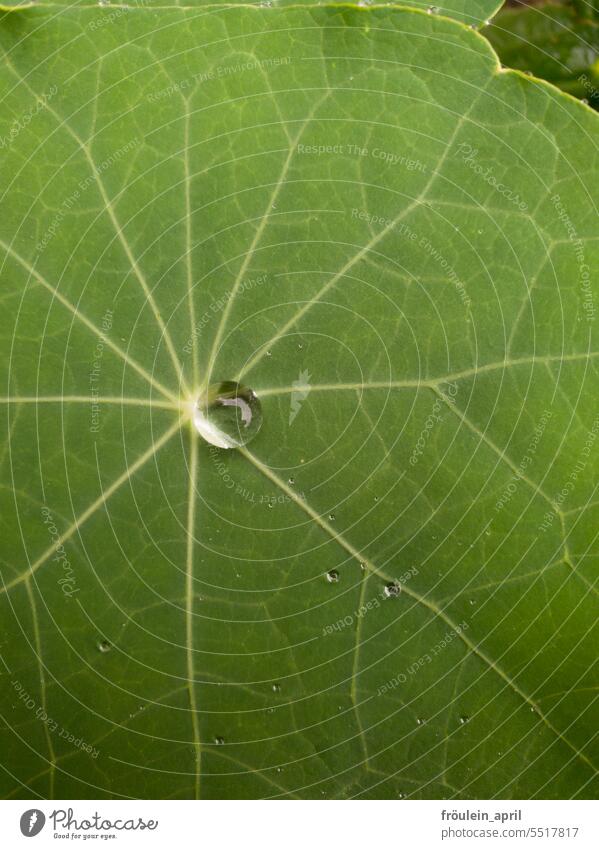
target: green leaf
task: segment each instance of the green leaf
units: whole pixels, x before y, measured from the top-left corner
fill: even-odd
[[[588,16],[593,10],[587,6],[585,15],[575,8],[550,4],[538,6],[527,6],[502,10],[485,33],[505,64],[549,81],[576,97],[587,100],[595,109],[599,104],[599,24],[596,18]]]
[[[487,23],[503,4],[503,0],[450,0],[440,5],[432,5],[422,0],[402,0],[402,2],[391,2],[383,5],[412,8],[432,14],[446,16],[475,27]],[[265,0],[251,4],[244,0],[231,0],[227,2],[219,0],[191,0],[184,5],[188,8],[216,9],[220,7],[245,6],[255,6],[259,8],[271,8],[295,6],[330,6],[335,4],[314,0],[298,4],[296,0]],[[109,14],[119,16],[121,11],[137,12],[143,9],[164,8],[177,8],[177,4],[163,0],[132,0],[126,4],[113,3]],[[58,8],[89,7],[89,0],[75,0],[56,3],[52,0],[5,0],[0,9],[10,9],[19,7],[51,5]],[[365,7],[379,5],[373,0],[365,0],[354,5]],[[111,7],[111,0],[99,0],[98,6]],[[340,0],[338,5],[343,6],[353,5]]]
[[[282,9],[237,8],[215,10],[27,9],[2,20],[1,123],[2,412],[8,437],[2,457],[2,793],[16,797],[262,797],[563,798],[596,796],[596,627],[598,416],[597,285],[588,272],[597,265],[597,115],[545,83],[501,69],[485,38],[457,22],[413,11],[330,7]],[[208,380],[244,380],[260,397],[264,421],[256,439],[240,450],[217,450],[201,440],[191,422],[195,397]]]

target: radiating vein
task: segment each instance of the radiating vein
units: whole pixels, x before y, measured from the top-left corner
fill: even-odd
[[[195,798],[200,799],[202,749],[195,691],[193,621],[194,578],[193,573],[193,558],[195,526],[198,455],[197,435],[190,428],[190,463],[188,489],[187,531],[186,568],[186,641],[187,675],[195,758]]]
[[[431,377],[415,378],[410,379],[355,382],[345,382],[310,385],[310,392],[325,392],[379,389],[433,387],[438,386],[443,383],[452,382],[477,376],[498,370],[526,365],[530,365],[571,362],[582,362],[598,358],[599,352],[592,351],[579,354],[549,355],[530,356],[511,359],[509,358]],[[262,397],[290,394],[297,391],[297,387],[289,386],[257,388],[257,393]]]
[[[18,71],[9,57],[5,54],[4,58],[14,74],[36,100],[53,116],[60,127],[65,129],[77,144],[84,155],[91,169],[107,213],[110,219],[119,242],[136,277],[143,290],[163,337],[174,368],[178,376],[182,387],[187,389],[183,374],[182,367],[173,344],[170,334],[160,312],[144,274],[121,227],[111,200],[108,195],[99,171],[96,166],[88,146],[71,127],[67,121],[51,105],[48,98],[41,98]]]
[[[127,354],[124,350],[90,320],[54,286],[23,257],[9,245],[0,238],[0,246],[22,266],[34,279],[51,293],[55,299],[65,307],[81,322],[98,337],[127,364],[163,395],[177,404],[177,398],[152,375]]]
[[[302,136],[317,110],[325,99],[329,96],[328,90],[321,98],[316,101],[289,147],[289,149],[277,181],[270,196],[263,214],[255,231],[249,248],[245,255],[222,313],[217,329],[208,362],[207,371],[207,383],[210,383],[211,375],[232,306],[240,286],[244,279],[252,259],[261,240],[268,223],[271,211],[275,206],[280,193],[283,187],[298,145]]]
[[[0,396],[0,404],[37,404],[54,403],[67,404],[71,403],[100,404],[123,406],[139,406],[153,408],[177,410],[181,409],[181,405],[173,402],[147,399],[116,396],[68,395],[57,395],[53,396]]]
[[[64,533],[57,537],[51,545],[30,565],[29,570],[5,584],[0,593],[8,592],[11,588],[22,583],[36,573],[56,550],[78,532],[83,525],[101,508],[106,504],[110,497],[156,454],[160,449],[174,434],[180,427],[180,420],[176,421],[162,436],[150,445],[147,450],[130,465],[125,470],[110,486],[102,490],[101,495],[92,502],[75,520]]]
[[[407,583],[402,585],[402,592],[427,609],[444,622],[486,666],[496,673],[505,683],[510,688],[532,708],[545,725],[589,767],[597,774],[597,769],[590,759],[573,744],[540,710],[537,703],[510,678],[479,646],[475,644],[444,610],[427,597],[421,595]],[[323,517],[319,514],[274,472],[246,449],[242,447],[241,453],[266,477],[279,488],[301,509],[306,513],[341,547],[353,558],[364,565],[368,570],[388,583],[395,579],[378,567],[351,543]]]
[[[188,98],[183,98],[185,106],[184,113],[184,134],[183,155],[184,177],[185,213],[186,255],[186,270],[188,293],[188,305],[190,321],[190,329],[192,365],[192,370],[194,385],[194,391],[198,389],[199,376],[197,350],[197,336],[195,329],[194,289],[193,278],[192,245],[191,200],[191,174],[189,156],[190,134],[190,124],[191,118]]]
[[[419,194],[406,206],[394,218],[351,257],[343,265],[320,289],[317,293],[298,310],[291,317],[247,362],[237,377],[238,381],[247,373],[265,356],[267,351],[293,327],[311,308],[323,298],[326,293],[395,228],[398,224],[424,201],[446,159],[453,144],[461,128],[468,119],[470,113],[486,89],[482,86],[471,102],[469,108],[464,114],[460,115],[435,168]]]

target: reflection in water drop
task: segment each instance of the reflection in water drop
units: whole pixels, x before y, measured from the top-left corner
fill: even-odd
[[[230,449],[246,445],[258,432],[262,422],[262,413],[260,401],[251,389],[232,381],[225,381],[209,385],[207,392],[195,404],[193,415],[194,425],[200,434],[207,442],[220,448]]]
[[[466,724],[469,720],[469,717],[465,715],[461,715],[459,720],[462,725]]]
[[[216,745],[224,745],[224,738],[221,736],[217,736],[214,741]]]
[[[334,583],[338,582],[339,578],[339,574],[336,570],[332,570],[327,573],[327,578],[328,582],[333,583]]]
[[[103,653],[110,651],[111,647],[111,643],[106,640],[101,640],[97,645],[98,650]]]
[[[401,588],[399,584],[395,583],[390,583],[385,586],[384,593],[387,598],[396,597],[401,593]]]

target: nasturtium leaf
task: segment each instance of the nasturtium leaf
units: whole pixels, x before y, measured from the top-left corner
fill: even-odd
[[[486,39],[463,24],[412,10],[333,7],[123,10],[46,7],[9,13],[0,21],[2,373],[1,640],[2,792],[12,797],[569,798],[597,795],[596,693],[599,381],[597,340],[597,115],[540,80],[502,70]],[[193,425],[194,404],[207,383],[236,380],[257,393],[264,414],[259,434],[241,449],[219,449],[203,441]]]
[[[503,0],[452,0],[434,5],[422,0],[402,0],[402,2],[391,2],[381,5],[416,9],[430,14],[447,16],[477,28],[488,22],[503,4]],[[184,4],[187,9],[201,9],[208,11],[223,7],[255,5],[260,8],[279,8],[299,5],[295,0],[263,0],[250,5],[244,0],[190,0]],[[115,3],[112,9],[110,0],[99,0],[98,5],[107,8],[111,16],[120,16],[124,10],[132,13],[145,9],[163,9],[168,6],[175,7],[180,4],[169,3],[164,0],[131,0],[125,4]],[[63,8],[72,10],[77,7],[89,7],[87,0],[68,0],[57,4],[50,0],[4,0],[0,5],[0,9],[31,5],[41,6],[50,5],[56,10]],[[312,6],[333,5],[319,0],[308,0],[300,6]],[[365,0],[357,5],[363,7],[377,5],[373,0]],[[347,2],[339,2],[338,5],[347,6]]]

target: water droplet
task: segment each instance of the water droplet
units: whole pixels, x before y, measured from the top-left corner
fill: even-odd
[[[200,435],[210,444],[225,449],[237,448],[246,444],[258,433],[262,422],[262,413],[260,401],[251,389],[232,381],[226,381],[210,385],[204,396],[199,398],[194,409],[193,422]]]
[[[293,486],[295,482],[295,479],[292,477],[291,476],[288,480],[288,484],[291,486]]]
[[[429,6],[427,9],[428,14],[436,14],[439,12],[439,8],[435,6]]]
[[[272,687],[273,692],[280,692],[281,688],[280,684],[278,683],[274,683],[273,682]]]
[[[469,720],[469,717],[465,715],[461,715],[459,721],[461,725],[465,725]]]
[[[109,651],[112,647],[112,646],[110,642],[106,640],[101,640],[103,641],[98,642],[97,647],[100,652],[105,653]]]
[[[267,356],[265,357],[270,357],[272,356],[272,352],[269,350],[267,350],[265,355]]]
[[[589,103],[589,100],[585,98],[583,98],[581,102],[586,105],[590,104]]]
[[[224,738],[221,736],[217,736],[216,738],[215,736],[214,743],[217,745],[224,745]]]
[[[421,718],[417,718],[417,720],[416,721],[418,726],[422,726],[425,724],[425,720]]]
[[[401,591],[401,586],[397,583],[393,582],[386,585],[384,591],[384,595],[389,598],[393,597],[397,597]]]
[[[334,522],[335,520],[335,515],[331,513],[332,514],[329,514],[328,518],[330,522]]]
[[[330,570],[326,575],[328,582],[333,583],[334,583],[338,582],[339,578],[339,573],[335,570]]]

